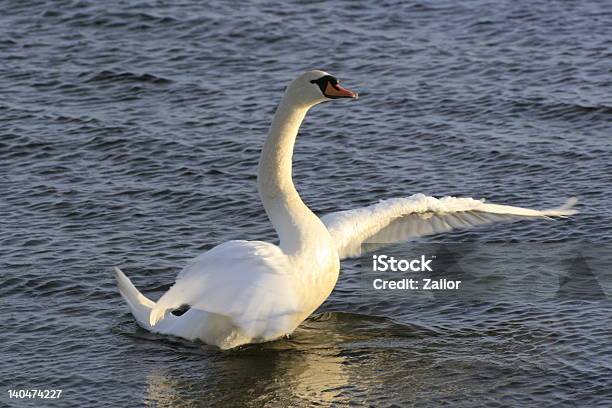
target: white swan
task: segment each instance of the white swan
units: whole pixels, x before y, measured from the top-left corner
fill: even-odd
[[[115,268],[118,288],[139,324],[150,331],[182,337],[191,340],[200,339],[206,343],[226,349],[249,343],[273,340],[290,333],[328,298],[336,283],[341,259],[360,254],[361,244],[366,242],[389,243],[402,241],[415,237],[517,218],[565,217],[575,213],[571,208],[576,200],[570,200],[563,207],[542,211],[492,204],[469,198],[446,197],[439,199],[418,194],[410,197],[387,200],[364,208],[330,214],[320,219],[303,203],[292,181],[292,153],[298,130],[308,110],[316,104],[333,99],[357,98],[357,94],[340,86],[336,78],[323,71],[314,70],[304,73],[289,85],[276,112],[260,158],[258,173],[258,189],[267,214],[280,238],[280,245],[257,241],[232,241],[221,244],[191,261],[179,274],[174,285],[155,303],[140,293],[119,269]]]

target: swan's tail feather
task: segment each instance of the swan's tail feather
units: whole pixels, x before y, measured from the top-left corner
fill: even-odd
[[[157,308],[153,307],[149,316],[148,324],[151,327],[155,326],[159,321],[164,319],[167,316],[170,309],[169,309],[158,307]]]
[[[150,329],[151,327],[149,323],[151,311],[154,307],[155,303],[140,293],[125,274],[116,266],[114,269],[117,282],[118,290],[127,303],[133,315],[140,325],[145,328]]]

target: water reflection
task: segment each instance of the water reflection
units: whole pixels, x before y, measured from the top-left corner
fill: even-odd
[[[185,365],[172,363],[172,368],[157,367],[149,373],[144,397],[145,406],[168,407],[199,406],[206,404],[241,406],[260,406],[271,403],[282,405],[327,406],[334,404],[348,404],[350,395],[368,392],[354,384],[362,383],[364,364],[351,364],[367,356],[359,351],[361,342],[368,343],[377,337],[381,339],[400,336],[414,337],[417,332],[410,327],[395,323],[387,319],[344,313],[323,313],[306,321],[291,338],[265,344],[248,346],[234,351],[222,352],[205,348],[201,350],[206,356],[194,364],[191,358]],[[372,356],[371,366],[383,366],[390,353],[385,351],[384,358]],[[178,372],[178,366],[192,370]]]
[[[558,358],[570,356],[572,348],[559,348],[554,328],[543,326],[537,323],[550,316],[551,310],[558,310],[555,303],[544,305],[538,312],[530,305],[521,307],[520,303],[500,305],[484,302],[470,306],[472,319],[460,320],[459,305],[448,306],[446,302],[439,305],[429,304],[418,311],[419,325],[409,324],[417,315],[398,321],[371,315],[333,312],[316,315],[302,324],[291,338],[269,343],[223,352],[189,342],[168,342],[158,336],[149,343],[162,357],[156,358],[153,366],[149,365],[143,397],[145,407],[162,407],[238,406],[243,407],[278,406],[342,406],[352,403],[362,405],[421,405],[424,401],[435,406],[452,401],[469,401],[472,396],[487,396],[494,389],[497,397],[520,404],[522,394],[515,393],[523,378],[539,378],[539,383],[548,386],[575,369]],[[565,325],[575,317],[572,313],[557,316],[555,323]],[[442,326],[429,326],[427,319],[434,319],[448,323]],[[529,394],[530,402],[539,401],[539,394]],[[604,350],[593,350],[594,357],[599,359]],[[146,350],[146,355],[150,357],[152,350]]]
[[[311,320],[298,330],[292,338],[266,344],[249,346],[238,350],[223,352],[207,349],[213,356],[209,360],[205,369],[198,373],[180,373],[175,369],[156,368],[147,377],[147,383],[144,401],[146,406],[169,407],[199,406],[206,403],[225,403],[237,406],[259,406],[273,401],[278,404],[294,404],[299,401],[306,405],[319,404],[326,406],[332,403],[349,403],[347,398],[340,394],[349,384],[350,375],[347,370],[346,359],[342,354],[341,340],[342,334],[320,328],[326,324],[325,317]]]

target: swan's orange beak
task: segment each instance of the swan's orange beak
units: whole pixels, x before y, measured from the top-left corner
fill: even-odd
[[[349,90],[343,87],[338,84],[333,84],[329,80],[326,85],[324,95],[329,98],[333,99],[342,98],[349,98],[358,99],[358,93]]]

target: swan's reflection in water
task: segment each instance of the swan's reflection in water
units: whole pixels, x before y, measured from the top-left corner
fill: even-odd
[[[279,354],[267,361],[250,361],[238,366],[242,366],[242,370],[225,371],[222,377],[217,378],[176,375],[170,370],[154,370],[147,378],[148,383],[145,398],[145,405],[155,407],[216,406],[263,406],[268,403],[281,404],[285,406],[294,406],[300,401],[307,405],[317,402],[325,405],[347,402],[338,394],[348,383],[348,377],[342,365],[343,357],[318,355],[313,353],[304,353],[300,355],[293,353],[281,358]],[[210,383],[204,384],[205,378],[210,378]],[[252,368],[257,367],[257,374]],[[252,363],[253,367],[245,367]]]
[[[165,360],[149,371],[144,398],[145,405],[151,407],[194,407],[213,406],[234,407],[289,406],[294,407],[364,405],[384,406],[391,405],[423,405],[438,406],[453,401],[460,405],[474,397],[516,398],[519,379],[539,377],[544,384],[553,384],[563,367],[556,365],[550,354],[550,332],[520,322],[498,326],[499,322],[489,326],[465,327],[459,330],[453,330],[401,323],[386,318],[348,313],[323,313],[305,321],[290,339],[246,347],[239,350],[224,352],[183,343],[164,355]],[[159,347],[159,337],[151,345]],[[484,317],[490,306],[483,306]]]
[[[332,404],[345,405],[357,394],[366,393],[367,389],[359,389],[361,381],[356,381],[361,375],[355,371],[360,365],[348,364],[351,357],[359,358],[359,347],[355,347],[358,342],[371,338],[373,334],[365,335],[357,326],[372,326],[372,317],[366,322],[351,314],[324,313],[309,319],[299,328],[291,338],[270,343],[249,346],[242,349],[228,352],[204,349],[205,356],[190,357],[188,367],[198,371],[186,372],[178,368],[181,364],[172,365],[175,368],[157,368],[148,375],[144,401],[146,406],[157,407],[175,407],[216,405],[229,406],[328,406]],[[376,364],[383,363],[378,355]],[[200,363],[194,365],[194,358]]]
[[[216,406],[314,406],[347,405],[349,401],[367,400],[372,389],[384,388],[380,376],[398,358],[393,339],[411,339],[429,337],[425,329],[396,323],[385,318],[346,313],[323,313],[310,318],[299,327],[291,338],[270,343],[250,346],[228,352],[222,352],[203,347],[199,350],[205,355],[186,356],[181,352],[177,364],[153,370],[148,376],[144,400],[146,406],[157,407]],[[392,381],[405,382],[405,376],[393,376]],[[399,384],[403,389],[406,384]]]

